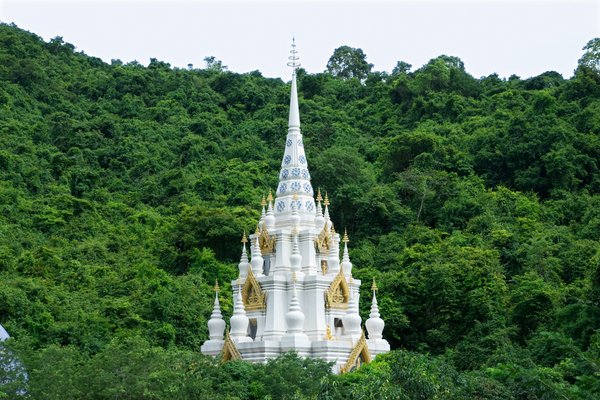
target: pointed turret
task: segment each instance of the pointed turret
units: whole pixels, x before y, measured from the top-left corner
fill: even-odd
[[[371,289],[373,294],[371,310],[369,319],[364,323],[368,331],[368,336],[369,340],[378,339],[383,339],[382,333],[385,325],[384,321],[380,317],[378,305],[376,297],[377,286],[373,277],[373,283]]]
[[[218,281],[215,281],[215,285],[214,289],[215,293],[215,298],[214,302],[213,311],[209,320],[208,323],[209,336],[211,341],[223,341],[225,328],[226,324],[224,320],[221,312],[218,294],[219,292],[219,288]]]
[[[263,268],[264,260],[262,256],[260,247],[259,238],[260,233],[259,233],[258,228],[255,233],[255,236],[253,240],[252,252],[251,265],[252,271],[256,277],[263,275]]]
[[[292,283],[293,287],[292,292],[292,297],[291,299],[288,313],[286,314],[287,330],[290,333],[299,333],[303,331],[303,325],[305,318],[304,313],[302,312],[296,290],[296,275],[294,272],[292,275]]]
[[[267,204],[266,201],[265,197],[263,194],[261,201],[261,208],[262,206],[261,216],[258,225],[259,229],[263,229],[265,221],[266,214],[266,210],[265,208]]]
[[[239,277],[240,279],[244,279],[247,277],[248,269],[250,265],[247,254],[246,243],[248,242],[245,231],[244,232],[241,242],[243,243],[242,248],[242,252],[239,264],[238,263],[239,273]]]
[[[325,195],[325,199],[323,204],[325,205],[325,209],[324,216],[325,224],[327,224],[330,229],[333,225],[330,219],[329,208],[330,203],[329,200],[327,192]]]
[[[297,274],[300,273],[301,269],[302,257],[299,251],[298,234],[297,228],[294,228],[293,235],[293,239],[292,253],[290,256],[290,268],[292,272]]]
[[[342,240],[344,244],[344,248],[343,257],[341,265],[343,273],[348,276],[351,276],[352,270],[352,264],[349,257],[348,247],[347,245],[349,241],[348,235],[346,230],[345,232]]]
[[[273,198],[271,190],[269,190],[269,194],[267,198],[268,206],[266,214],[264,220],[265,226],[267,230],[271,230],[275,227],[275,223],[276,219],[274,215],[273,208]]]
[[[230,334],[235,343],[252,341],[252,339],[247,336],[249,320],[246,314],[243,302],[241,291],[241,285],[242,284],[238,283],[238,290],[234,305],[234,309],[232,317],[230,319]]]
[[[317,200],[316,212],[315,217],[315,228],[318,230],[322,230],[324,225],[325,221],[323,214],[323,211],[321,203],[323,199],[321,195],[321,193],[320,189],[318,189],[317,196],[316,200]]]
[[[353,282],[351,278],[349,283],[350,289],[350,300],[348,306],[347,311],[343,318],[344,334],[345,337],[350,338],[353,342],[359,339],[362,333],[361,328],[361,318],[358,312],[358,304],[356,298],[354,294]]]
[[[335,230],[331,224],[330,230],[331,234],[331,246],[328,255],[327,262],[328,266],[328,270],[330,273],[337,274],[340,270],[339,247],[339,235],[336,234]]]
[[[276,218],[276,226],[284,226],[291,215],[291,207],[292,197],[296,192],[299,198],[296,202],[296,207],[302,225],[313,226],[315,206],[313,197],[314,193],[310,180],[307,158],[305,154],[302,134],[300,128],[300,120],[296,76],[296,70],[300,65],[294,43],[292,47],[289,65],[293,68],[290,97],[290,104],[288,126],[284,155],[281,164],[280,179],[277,191],[274,210]]]
[[[289,305],[289,309],[285,316],[287,328],[287,332],[282,338],[281,343],[282,349],[288,350],[293,349],[301,353],[309,350],[310,346],[310,341],[308,337],[304,332],[304,326],[305,316],[301,309],[296,290],[296,282],[297,280],[296,273],[292,273],[291,279],[292,281],[292,297]]]

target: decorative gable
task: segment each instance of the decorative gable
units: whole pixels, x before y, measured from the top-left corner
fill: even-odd
[[[266,306],[266,293],[262,289],[259,283],[256,279],[253,273],[251,268],[248,268],[248,275],[243,286],[242,291],[242,298],[244,305],[245,311],[263,310]]]
[[[326,297],[325,301],[327,309],[328,308],[346,309],[347,308],[350,296],[350,291],[349,287],[342,270],[336,275],[336,276],[325,294]]]
[[[224,362],[232,360],[237,360],[242,359],[241,355],[235,344],[231,338],[229,331],[226,331],[225,339],[221,356],[222,361]]]
[[[367,342],[363,331],[361,337],[350,354],[349,358],[344,366],[340,368],[340,373],[345,373],[360,368],[361,364],[366,364],[371,362],[371,357],[368,348]]]

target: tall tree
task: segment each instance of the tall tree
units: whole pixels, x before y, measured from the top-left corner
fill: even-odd
[[[357,78],[360,80],[365,79],[372,69],[373,65],[366,61],[366,55],[361,48],[353,48],[345,45],[335,49],[327,64],[327,71],[333,75],[344,79]]]

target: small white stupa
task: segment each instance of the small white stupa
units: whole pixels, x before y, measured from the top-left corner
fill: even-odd
[[[256,232],[249,238],[251,258],[249,262],[246,246],[248,240],[244,233],[238,280],[233,281],[234,311],[230,321],[230,331],[226,331],[220,309],[217,290],[213,313],[208,323],[210,339],[201,346],[202,353],[228,359],[239,358],[250,361],[263,362],[289,351],[296,351],[300,356],[319,358],[335,363],[332,370],[336,373],[350,371],[369,361],[376,355],[390,350],[390,345],[382,336],[384,323],[380,316],[374,289],[370,318],[366,322],[368,339],[364,333],[358,307],[360,296],[360,281],[352,278],[352,265],[348,251],[348,234],[343,235],[343,257],[340,263],[340,235],[336,232],[329,213],[330,202],[328,196],[323,200],[320,192],[314,197],[300,126],[296,76],[296,70],[300,65],[293,43],[289,65],[293,68],[288,129],[275,200],[271,193],[262,203],[262,213]]]

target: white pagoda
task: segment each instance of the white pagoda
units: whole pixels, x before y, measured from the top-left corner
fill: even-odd
[[[380,317],[375,293],[377,288],[374,281],[370,318],[365,322],[367,337],[362,327],[358,307],[360,296],[360,280],[352,279],[352,264],[349,257],[347,233],[343,237],[343,254],[340,262],[340,238],[330,218],[328,197],[323,200],[319,191],[315,200],[301,134],[295,69],[300,65],[293,43],[289,65],[293,68],[288,130],[275,200],[271,194],[263,202],[262,214],[256,231],[249,239],[251,257],[249,261],[246,245],[248,241],[244,234],[238,280],[232,281],[234,308],[228,332],[220,309],[217,285],[213,312],[208,324],[210,338],[200,347],[203,354],[221,356],[226,360],[239,358],[254,362],[262,362],[293,350],[300,356],[318,358],[334,363],[333,372],[340,373],[352,370],[370,361],[375,355],[390,351],[390,345],[382,336],[384,322]]]

